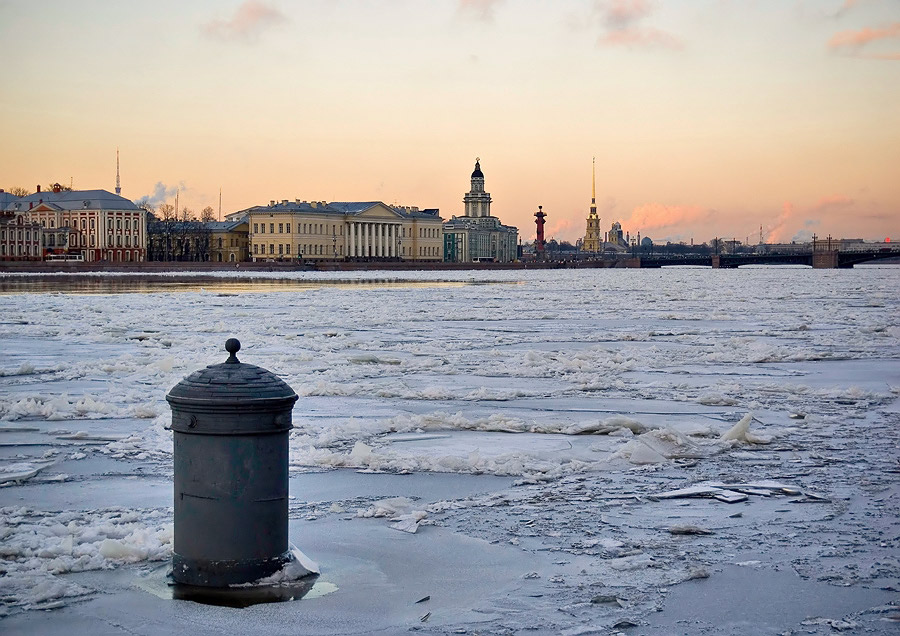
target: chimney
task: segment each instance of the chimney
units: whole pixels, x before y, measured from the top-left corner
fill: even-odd
[[[39,193],[41,192],[41,187],[39,183],[36,187],[36,192]]]
[[[285,205],[289,204],[288,203],[288,200],[282,200],[282,204]]]
[[[275,205],[275,201],[274,200],[270,200],[270,202],[269,206],[272,207]]]
[[[317,207],[317,203],[316,201],[312,201],[311,200],[310,205],[312,208],[316,208]]]

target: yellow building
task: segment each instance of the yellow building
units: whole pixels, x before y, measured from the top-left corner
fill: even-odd
[[[589,216],[587,217],[586,232],[582,246],[583,251],[588,252],[600,252],[602,239],[600,233],[600,220],[597,214],[595,187],[595,163],[592,158],[592,195]]]
[[[246,217],[249,231],[249,257],[253,260],[398,260],[439,261],[443,259],[441,230],[442,222],[437,210],[420,210],[414,207],[391,206],[379,201],[369,202],[271,201],[268,206],[257,206],[226,216],[226,220]]]
[[[217,222],[219,221],[208,222],[204,225],[210,230],[210,240],[209,253],[211,262],[241,262],[249,260],[249,227],[246,219],[237,219],[237,220]]]

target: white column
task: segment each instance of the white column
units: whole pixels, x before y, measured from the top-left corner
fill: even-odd
[[[387,232],[388,224],[381,224],[382,232],[381,238],[382,248],[382,255],[387,257]]]
[[[366,223],[362,225],[363,229],[364,239],[364,256],[371,257],[371,228],[370,224]]]
[[[355,249],[356,247],[354,237],[355,223],[352,222],[348,224],[348,237],[349,241],[348,252],[348,256],[355,256]]]
[[[377,257],[381,257],[380,250],[380,239],[381,225],[377,223],[373,225],[373,255]]]

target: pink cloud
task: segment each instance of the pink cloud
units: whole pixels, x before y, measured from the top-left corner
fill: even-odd
[[[598,39],[598,44],[602,46],[646,47],[659,47],[673,49],[683,49],[683,42],[674,35],[656,28],[644,25],[643,22],[651,17],[655,6],[648,0],[595,0],[594,11],[601,24],[603,31]]]
[[[545,227],[545,236],[548,240],[551,238],[557,238],[557,240],[564,240],[561,236],[567,236],[576,235],[582,230],[581,226],[571,219],[566,218],[554,219],[549,215],[549,221]]]
[[[599,42],[604,45],[623,46],[658,46],[666,48],[677,49],[683,48],[682,42],[670,34],[656,29],[649,28],[639,29],[634,28],[608,32],[600,37]]]
[[[628,228],[633,232],[639,231],[645,235],[652,231],[671,229],[683,230],[685,225],[699,222],[709,219],[715,212],[693,205],[669,205],[658,203],[650,203],[635,207],[628,218],[622,221],[623,228]]]
[[[494,16],[494,8],[503,2],[503,0],[459,0],[459,11],[470,14],[481,20],[488,21],[492,21]]]
[[[237,9],[232,17],[227,20],[216,19],[209,22],[200,28],[208,36],[226,41],[256,42],[265,29],[283,22],[288,21],[286,17],[277,9],[260,0],[245,0]]]
[[[900,39],[900,22],[896,22],[882,28],[865,28],[858,30],[848,30],[837,33],[828,41],[828,46],[832,51],[841,52],[861,57],[880,59],[900,59],[900,52],[882,53],[870,53],[867,49],[870,44],[893,39]]]
[[[604,17],[605,21],[610,28],[627,28],[635,22],[644,18],[650,15],[652,8],[647,0],[610,0],[600,3],[600,10]]]

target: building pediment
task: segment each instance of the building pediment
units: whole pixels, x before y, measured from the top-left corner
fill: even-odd
[[[63,208],[53,203],[45,202],[41,202],[33,207],[30,211],[32,212],[47,211],[62,211]]]
[[[371,206],[360,211],[356,216],[359,218],[363,218],[368,220],[373,219],[399,220],[404,217],[400,212],[381,202],[374,202]]]

